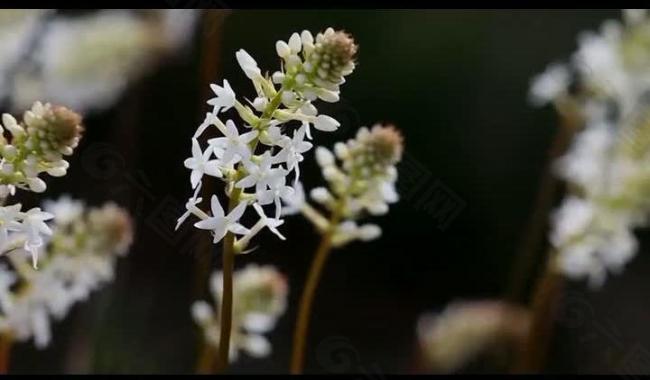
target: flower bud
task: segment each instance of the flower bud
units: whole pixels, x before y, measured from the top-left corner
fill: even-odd
[[[311,73],[312,79],[317,86],[332,90],[337,90],[339,85],[344,81],[343,77],[351,73],[354,68],[354,61],[358,48],[353,39],[350,35],[343,31],[336,31],[329,28],[323,33],[319,33],[316,37],[316,42],[313,49],[307,57],[305,71]]]
[[[338,121],[331,117],[326,115],[318,115],[314,121],[314,127],[319,130],[324,131],[330,132],[331,131],[335,131],[340,125]]]
[[[28,185],[31,191],[38,193],[44,192],[46,189],[46,185],[44,181],[37,177],[32,177],[34,178],[26,178],[27,185]]]
[[[81,123],[81,116],[75,112],[63,106],[52,106],[49,113],[47,110],[43,118],[47,121],[46,128],[46,132],[48,137],[48,141],[53,149],[57,150],[63,147],[68,147],[75,148],[83,130]]]

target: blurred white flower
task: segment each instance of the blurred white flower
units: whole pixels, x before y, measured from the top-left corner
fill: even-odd
[[[139,11],[149,14],[137,14],[138,11],[120,10],[101,10],[81,16],[70,17],[57,14],[46,23],[42,20],[44,30],[40,34],[32,54],[27,61],[17,66],[10,93],[13,107],[17,109],[24,108],[39,98],[45,98],[68,105],[82,112],[101,111],[113,105],[131,82],[137,79],[161,61],[164,56],[175,52],[188,43],[198,16],[197,10],[159,10]]]
[[[116,257],[125,253],[132,240],[132,227],[130,218],[125,211],[110,203],[98,208],[85,209],[82,202],[72,200],[67,196],[61,198],[59,202],[47,201],[47,208],[59,211],[58,215],[64,215],[60,222],[55,217],[51,229],[43,223],[43,219],[47,219],[39,209],[32,209],[28,228],[41,234],[45,229],[52,234],[51,240],[43,241],[41,245],[41,253],[45,256],[44,264],[37,270],[31,270],[29,266],[25,267],[25,256],[18,256],[13,251],[8,254],[13,271],[4,265],[0,266],[0,331],[10,333],[16,340],[23,341],[33,338],[36,347],[40,349],[48,346],[51,339],[50,323],[52,318],[59,320],[63,318],[74,304],[86,300],[90,292],[112,279]]]
[[[447,306],[440,314],[427,314],[420,317],[417,326],[417,334],[424,363],[427,369],[446,373],[457,371],[481,354],[492,351],[504,345],[511,348],[515,347],[523,341],[527,335],[530,322],[528,313],[525,309],[499,301],[484,300],[480,301],[456,301]]]
[[[626,10],[623,22],[608,19],[597,33],[589,32],[579,35],[578,48],[567,66],[554,65],[534,83],[530,91],[540,99],[553,101],[562,115],[578,123],[582,128],[577,133],[567,153],[556,162],[557,173],[568,182],[569,194],[553,215],[550,239],[555,253],[555,268],[570,278],[587,278],[592,286],[602,285],[608,272],[617,273],[636,253],[638,244],[633,232],[635,228],[648,227],[650,176],[650,105],[647,99],[650,88],[650,22],[644,10]],[[568,83],[573,87],[569,92]]]
[[[240,270],[235,272],[233,285],[234,289],[234,304],[230,359],[231,362],[237,360],[239,350],[243,351],[253,357],[259,358],[268,356],[271,352],[271,344],[262,334],[270,332],[274,327],[278,318],[284,314],[286,308],[288,289],[285,277],[272,266],[260,266],[251,264]],[[219,315],[206,301],[195,301],[191,307],[192,315],[195,321],[202,329],[207,343],[217,347],[219,343]],[[221,272],[214,272],[211,278],[210,284],[213,297],[217,305],[222,296],[221,281]]]
[[[564,65],[555,64],[548,67],[545,72],[534,78],[530,90],[530,94],[531,102],[536,105],[541,105],[551,101],[558,97],[568,90],[570,77],[568,69]]]

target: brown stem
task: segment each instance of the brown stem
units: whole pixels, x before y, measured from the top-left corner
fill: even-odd
[[[561,116],[560,126],[549,149],[547,162],[542,177],[538,193],[535,201],[534,210],[527,224],[523,239],[519,248],[512,271],[507,296],[511,301],[522,301],[527,287],[527,281],[531,276],[531,272],[536,263],[543,262],[543,258],[538,257],[542,251],[541,246],[544,240],[544,235],[547,224],[547,219],[560,186],[560,182],[553,172],[553,166],[556,161],[566,150],[581,122],[575,112],[566,104]]]
[[[7,374],[9,369],[11,349],[12,348],[13,340],[9,333],[2,333],[0,336],[0,374]]]
[[[199,74],[199,81],[201,84],[202,92],[201,99],[208,98],[211,92],[209,84],[215,81],[219,72],[222,30],[221,26],[225,18],[230,12],[226,10],[204,10],[202,20],[201,63]],[[198,235],[196,251],[203,254],[196,255],[195,267],[194,286],[193,292],[196,298],[203,298],[206,292],[206,286],[211,270],[211,261],[213,245],[210,236],[197,230]],[[215,181],[204,181],[201,196],[205,199],[209,199],[216,189]],[[199,118],[202,120],[205,115],[205,104],[201,101],[199,109]]]
[[[214,367],[214,359],[217,355],[215,348],[210,344],[204,340],[202,341],[199,358],[197,362],[196,369],[196,374],[209,374],[213,371]]]
[[[550,254],[548,264],[535,289],[531,307],[532,317],[529,332],[521,351],[521,355],[517,364],[514,366],[513,371],[517,373],[537,373],[542,370],[546,359],[553,333],[553,328],[561,292],[564,284],[563,278],[554,269],[553,264],[554,252]]]
[[[222,372],[227,368],[229,361],[230,341],[232,329],[233,289],[234,255],[234,250],[235,236],[232,232],[228,232],[224,238],[222,258],[222,276],[223,280],[222,287],[222,296],[220,310],[220,334],[219,345],[215,367],[216,372]],[[232,192],[228,208],[228,213],[238,205],[242,189],[236,188]]]
[[[333,228],[330,228],[324,235],[316,252],[310,269],[305,287],[302,294],[296,323],[294,332],[293,345],[293,350],[290,370],[292,374],[301,374],[304,367],[304,361],[307,333],[313,300],[317,286],[332,245]]]

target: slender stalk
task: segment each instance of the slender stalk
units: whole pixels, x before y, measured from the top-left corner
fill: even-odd
[[[334,212],[330,219],[329,227],[324,233],[314,256],[308,275],[307,280],[301,298],[294,332],[293,343],[293,350],[291,360],[290,370],[292,374],[302,374],[304,367],[304,362],[305,352],[309,322],[313,300],[322,272],[332,247],[332,242],[333,234],[340,218],[339,212]]]
[[[225,18],[230,12],[226,10],[204,10],[202,20],[201,60],[199,81],[203,90],[201,96],[202,99],[208,98],[211,92],[209,84],[216,80],[219,70],[221,61],[222,31],[221,27]],[[212,257],[211,253],[213,248],[211,238],[206,234],[201,231],[197,231],[198,236],[197,248],[197,252],[206,254],[201,254],[197,255],[195,263],[194,290],[193,290],[195,298],[203,298],[206,292],[206,286],[211,270]],[[215,188],[215,181],[204,180],[203,187],[201,191],[203,199],[209,199],[214,192]],[[204,117],[205,112],[204,107],[204,103],[201,102],[198,114],[200,118]]]
[[[553,172],[553,164],[566,150],[580,123],[580,119],[574,110],[568,105],[564,104],[564,108],[560,105],[561,115],[560,125],[549,150],[547,162],[542,177],[534,208],[526,227],[525,234],[518,251],[506,296],[513,301],[522,301],[527,287],[527,282],[531,275],[532,267],[541,260],[540,255],[543,251],[540,247],[543,242],[548,217],[560,187],[560,182]]]
[[[216,357],[217,353],[214,347],[203,339],[200,350],[200,355],[196,367],[196,374],[210,374],[214,367],[214,358]]]
[[[233,293],[234,252],[235,235],[229,231],[224,238],[224,245],[222,257],[223,288],[220,311],[220,337],[216,363],[215,368],[218,373],[225,370],[228,365],[229,361],[230,342],[232,327]],[[241,193],[241,189],[235,188],[232,192],[229,203],[228,212],[232,211],[238,204]]]
[[[0,336],[0,374],[7,374],[9,369],[11,349],[12,348],[13,340],[9,333],[2,333]]]
[[[554,267],[554,262],[555,252],[550,253],[548,263],[544,272],[535,289],[532,304],[532,318],[529,333],[522,350],[519,361],[512,370],[518,373],[533,373],[540,372],[543,368],[547,355],[553,331],[553,327],[559,299],[564,283],[563,279],[557,272]]]
[[[220,336],[217,360],[215,367],[217,372],[225,370],[228,365],[229,360],[230,340],[232,328],[233,280],[235,248],[235,236],[232,232],[228,232],[224,238],[224,245],[222,257],[223,285],[223,292],[220,311],[221,316],[220,321]],[[258,128],[264,125],[264,122],[268,120],[276,109],[280,106],[282,95],[284,88],[282,87],[272,99],[266,107],[257,126]],[[231,193],[228,208],[228,213],[238,205],[242,192],[241,188],[234,187]],[[254,152],[259,142],[258,136],[249,143],[251,151]],[[236,179],[240,179],[243,174],[243,167],[240,162],[237,169]]]
[[[204,10],[202,20],[201,66],[199,71],[200,75],[199,79],[203,89],[202,98],[207,98],[210,92],[208,84],[214,81],[217,77],[220,64],[220,55],[222,37],[221,22],[215,24],[215,21],[226,17],[227,13],[217,10]],[[203,298],[206,292],[206,286],[211,270],[213,244],[210,236],[197,230],[198,237],[196,251],[202,254],[197,255],[195,263],[193,291],[195,298]],[[196,373],[203,374],[208,374],[212,372],[217,353],[214,347],[202,337],[198,343],[200,353],[196,366]],[[215,188],[215,181],[205,181],[201,191],[203,199],[209,199]],[[204,104],[200,105],[199,116],[204,117]]]

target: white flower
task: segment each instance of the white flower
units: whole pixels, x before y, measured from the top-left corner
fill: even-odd
[[[224,215],[224,211],[216,195],[212,195],[211,202],[212,216],[195,223],[196,228],[212,231],[214,238],[213,243],[219,242],[226,234],[229,231],[235,234],[244,234],[249,231],[239,223],[239,220],[243,214],[247,205],[245,202],[239,203],[228,215]]]
[[[337,130],[340,125],[338,121],[331,117],[326,115],[318,115],[314,121],[314,127],[319,130],[329,132]]]
[[[250,147],[248,145],[258,134],[257,130],[244,133],[240,135],[234,123],[230,119],[226,123],[224,128],[220,128],[225,137],[211,138],[208,142],[215,150],[215,152],[222,152],[217,156],[223,163],[235,163],[243,160],[247,160],[251,155]]]
[[[40,98],[52,99],[84,112],[105,110],[116,102],[129,85],[160,63],[165,56],[177,52],[190,41],[198,13],[192,10],[149,10],[150,15],[139,15],[134,10],[101,10],[73,16],[53,13],[47,21],[40,21],[36,24],[45,28],[36,35],[26,35],[31,42],[29,55],[16,53],[11,57],[27,57],[16,66],[11,87],[6,90],[11,92],[12,104],[15,109],[22,109]],[[13,39],[0,35],[2,41],[9,45]],[[21,31],[14,26],[12,34]],[[38,14],[44,11],[31,11]]]
[[[84,203],[78,200],[74,200],[68,195],[64,195],[56,201],[47,200],[43,203],[45,211],[52,214],[57,223],[61,225],[67,225],[71,223],[75,220],[80,217],[84,209]]]
[[[234,92],[230,86],[227,80],[224,79],[223,83],[223,87],[213,84],[209,85],[217,97],[208,100],[207,103],[215,108],[213,113],[216,114],[220,112],[224,112],[228,110],[234,106],[236,101],[236,96]]]
[[[435,314],[426,314],[420,317],[417,324],[417,335],[424,366],[429,370],[433,370],[448,373],[454,372],[469,363],[479,355],[497,347],[502,347],[506,349],[516,349],[525,338],[530,326],[530,317],[529,312],[519,307],[499,301],[485,300],[477,301],[456,301],[448,305],[442,312]]]
[[[35,268],[37,267],[38,253],[39,248],[43,245],[44,241],[43,236],[50,236],[53,232],[45,222],[46,221],[52,219],[55,215],[42,211],[37,207],[29,210],[25,215],[22,223],[20,229],[21,232],[25,233],[26,237],[24,248],[31,253],[32,259],[32,264]]]
[[[277,217],[274,218],[270,218],[265,215],[263,210],[261,206],[256,202],[253,206],[264,225],[282,240],[286,240],[286,238],[281,234],[277,228],[285,222]]]
[[[300,181],[296,181],[293,186],[293,192],[282,198],[282,200],[285,204],[281,211],[281,215],[291,215],[299,213],[302,207],[306,204],[305,199],[304,187]]]
[[[248,78],[252,80],[255,80],[261,77],[261,72],[256,62],[245,50],[241,49],[236,52],[236,57],[239,64],[242,69]]]
[[[23,214],[20,210],[22,206],[18,203],[13,205],[0,207],[0,247],[4,247],[8,242],[9,239],[8,236],[9,231],[18,231],[21,227],[20,221],[22,220]]]
[[[214,314],[210,306],[207,302],[203,301],[197,301],[192,304],[191,313],[194,319],[198,324],[203,325],[209,322],[210,319],[214,317]]]
[[[294,191],[292,187],[286,185],[286,178],[282,176],[277,176],[269,179],[267,183],[268,188],[256,192],[256,194],[258,201],[261,205],[266,205],[274,202],[276,206],[276,218],[281,214],[281,199],[285,199],[291,196]]]
[[[240,350],[253,357],[259,358],[269,355],[271,351],[271,346],[269,342],[262,334],[270,331],[275,326],[277,319],[286,311],[287,288],[286,279],[274,267],[251,264],[235,272],[233,282],[233,313],[229,359],[232,363],[238,359]],[[203,331],[206,342],[216,347],[219,343],[219,318],[210,304],[204,301],[197,301],[190,307],[193,318]],[[218,302],[222,297],[222,276],[221,272],[214,272],[210,278],[210,289],[214,300]]]
[[[212,153],[212,146],[208,147],[204,153],[201,149],[197,139],[192,139],[192,153],[193,157],[186,159],[184,163],[185,167],[192,170],[190,177],[192,188],[196,188],[201,180],[202,176],[205,174],[218,178],[222,176],[222,172],[219,168],[219,160],[210,160]]]
[[[294,132],[293,138],[287,138],[281,141],[277,144],[283,149],[276,155],[276,162],[286,162],[288,171],[295,168],[298,177],[298,165],[304,158],[302,154],[303,153],[311,149],[312,144],[304,140],[305,136],[305,127],[303,126]]]
[[[594,205],[582,199],[575,197],[568,197],[564,202],[561,207],[553,216],[553,222],[554,228],[551,235],[551,241],[556,246],[561,246],[581,234],[586,233],[589,225],[593,220],[595,212]]]
[[[52,233],[57,244],[42,244],[41,251],[45,258],[42,268],[24,273],[24,269],[16,269],[24,264],[25,256],[10,255],[10,261],[15,270],[21,270],[21,286],[18,290],[10,288],[16,278],[5,266],[0,267],[0,329],[11,334],[14,339],[21,341],[33,338],[37,349],[45,348],[51,340],[51,320],[63,318],[74,304],[87,299],[90,292],[112,277],[114,257],[120,253],[125,239],[130,245],[130,223],[125,213],[111,203],[103,207],[77,213],[64,212],[63,214],[75,220],[65,220],[61,223],[55,219],[52,228]],[[23,215],[29,228],[44,231],[42,220],[49,218],[37,209],[33,209]],[[68,198],[63,197],[59,202],[48,202],[50,208],[57,210],[64,210],[71,207],[76,208],[77,204]]]
[[[645,12],[632,11],[624,13],[624,23],[613,20],[605,21],[598,33],[582,33],[578,40],[578,47],[568,66],[553,65],[533,85],[531,92],[539,98],[553,98],[559,94],[567,99],[555,105],[568,123],[567,128],[581,127],[565,155],[554,163],[558,173],[568,184],[568,196],[553,215],[550,241],[557,255],[553,257],[560,273],[572,278],[587,278],[592,286],[602,285],[609,272],[618,273],[636,253],[638,244],[633,232],[636,228],[647,227],[650,204],[647,200],[647,189],[650,182],[650,139],[650,126],[647,122],[647,95],[650,90],[650,53],[646,45],[650,23]],[[566,90],[571,82],[571,91]]]
[[[274,162],[274,158],[271,155],[270,151],[266,151],[260,158],[259,163],[256,164],[251,161],[244,162],[244,165],[248,173],[245,177],[238,181],[235,186],[242,188],[246,188],[255,186],[257,193],[262,192],[272,182],[279,178],[283,178],[287,175],[287,171],[281,167],[271,168]]]
[[[235,53],[237,62],[252,83],[255,93],[253,100],[237,101],[235,93],[226,79],[221,86],[213,83],[211,87],[216,96],[207,102],[214,107],[197,129],[193,138],[199,137],[209,126],[215,126],[222,134],[208,140],[209,149],[204,152],[194,142],[192,160],[185,165],[194,170],[190,177],[193,187],[198,186],[206,164],[210,163],[219,171],[228,197],[238,205],[234,211],[241,212],[229,221],[219,205],[214,205],[212,218],[198,207],[196,194],[186,204],[187,211],[179,219],[180,224],[193,214],[202,220],[194,226],[213,231],[215,244],[229,231],[245,236],[235,239],[235,253],[243,253],[251,238],[266,226],[283,239],[278,229],[282,222],[282,200],[290,199],[295,191],[288,183],[298,184],[301,161],[313,145],[304,138],[311,139],[309,128],[313,124],[318,130],[333,131],[340,125],[336,120],[326,115],[319,115],[316,105],[310,103],[318,98],[335,102],[339,97],[339,88],[344,82],[344,77],[352,72],[357,47],[350,35],[330,29],[313,38],[309,32],[293,33],[287,42],[277,41],[275,48],[283,62],[280,70],[264,77],[255,59],[242,49]],[[259,218],[249,230],[237,223],[247,204],[254,205]],[[232,120],[222,123],[216,115],[233,108],[241,120],[241,130]],[[261,206],[275,204],[275,218],[268,218]],[[295,129],[293,121],[299,121],[302,125]]]
[[[545,72],[534,78],[530,90],[530,96],[531,102],[535,105],[541,105],[554,100],[560,95],[566,92],[569,85],[570,76],[568,69],[563,65],[555,64],[548,67]]]
[[[201,184],[199,181],[198,187],[197,185],[193,195],[188,201],[185,206],[186,210],[179,218],[175,227],[176,231],[184,221],[193,213],[198,213],[200,210],[196,206],[202,202],[202,198],[197,196],[201,189]]]
[[[373,224],[358,225],[356,220],[368,214],[373,215],[380,215],[388,212],[389,204],[397,202],[399,198],[395,185],[397,178],[397,170],[395,166],[401,158],[403,147],[402,135],[392,126],[375,125],[370,129],[363,127],[358,130],[356,137],[345,143],[336,143],[335,148],[336,155],[326,148],[318,147],[315,152],[316,160],[321,168],[323,177],[330,186],[313,188],[310,193],[311,198],[332,213],[339,213],[344,219],[336,226],[332,241],[334,246],[339,247],[355,240],[369,241],[378,238],[381,234],[381,229]],[[291,206],[285,214],[299,211],[322,232],[331,230],[330,221],[305,202],[303,188],[299,189],[294,200],[291,195],[280,197]]]

